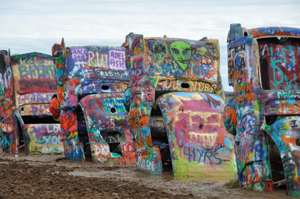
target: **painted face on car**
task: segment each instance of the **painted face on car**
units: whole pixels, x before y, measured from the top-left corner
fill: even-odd
[[[191,48],[190,44],[184,41],[175,41],[171,43],[170,48],[170,52],[172,56],[172,57],[181,70],[185,71],[188,68],[191,57]]]

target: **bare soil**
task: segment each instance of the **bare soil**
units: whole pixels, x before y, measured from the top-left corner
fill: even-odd
[[[89,162],[72,162],[65,160],[61,160],[56,156],[38,156],[16,157],[1,155],[0,160],[0,199],[53,198],[93,198],[124,199],[131,198],[135,199],[150,198],[164,199],[168,198],[181,199],[191,198],[208,199],[277,199],[291,198],[286,196],[284,191],[277,191],[270,193],[260,193],[243,190],[237,187],[233,188],[226,186],[224,183],[200,181],[202,182],[179,181],[174,179],[168,173],[161,176],[153,176],[137,171],[133,168],[104,167],[98,164]]]

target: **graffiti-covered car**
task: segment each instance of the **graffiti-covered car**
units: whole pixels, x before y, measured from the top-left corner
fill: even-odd
[[[1,124],[2,135],[1,146],[5,151],[16,153],[23,150],[26,154],[39,153],[46,154],[63,152],[63,146],[60,139],[61,132],[59,123],[53,120],[49,111],[49,104],[52,96],[56,91],[55,68],[52,57],[49,55],[35,52],[11,56],[5,51],[1,51],[1,73],[0,80],[2,101],[1,102],[1,118],[3,122]]]
[[[4,151],[9,152],[16,153],[16,147],[15,120],[13,116],[12,118],[15,108],[15,104],[13,100],[14,95],[13,84],[13,78],[12,69],[10,65],[10,57],[9,52],[5,50],[1,50],[0,53],[0,148]]]
[[[226,180],[233,179],[235,171],[233,147],[233,137],[226,133],[223,122],[222,113],[224,106],[219,70],[219,48],[218,41],[205,38],[199,41],[182,39],[162,38],[145,38],[140,34],[129,33],[124,44],[127,50],[127,61],[130,68],[130,110],[128,114],[129,124],[133,131],[136,143],[137,167],[142,170],[149,171],[154,174],[159,174],[163,171],[171,170],[175,177],[181,178],[190,177],[200,178],[209,177]]]
[[[248,29],[244,28],[239,24],[231,24],[228,36],[228,61],[229,79],[230,83],[234,88],[234,98],[228,102],[225,111],[225,124],[228,131],[235,135],[235,150],[239,180],[242,186],[248,188],[261,191],[266,190],[271,190],[273,185],[273,187],[282,185],[286,186],[289,194],[295,196],[300,196],[300,134],[299,130],[300,120],[299,114],[300,94],[299,90],[300,70],[300,29],[283,27],[272,27]]]
[[[127,115],[126,104],[125,91],[128,85],[128,73],[126,69],[125,54],[125,50],[121,47],[87,46],[65,47],[63,40],[61,44],[55,44],[52,49],[53,55],[55,57],[56,71],[58,77],[57,100],[56,98],[59,110],[59,119],[65,136],[64,147],[66,158],[73,160],[82,160],[87,159],[103,163],[109,162],[124,165],[135,165],[135,152],[131,134],[127,124],[126,115]]]

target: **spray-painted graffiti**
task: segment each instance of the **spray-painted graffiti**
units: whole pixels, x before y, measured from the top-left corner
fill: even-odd
[[[115,50],[110,50],[109,53],[109,68],[116,70],[126,70],[125,63],[125,51]]]
[[[57,153],[62,152],[62,146],[57,134],[53,135],[53,138],[49,137],[53,131],[49,127],[58,127],[57,124],[45,120],[50,114],[48,110],[51,96],[55,91],[56,85],[54,69],[55,69],[51,56],[39,53],[31,53],[12,56],[10,57],[9,53],[2,52],[1,56],[3,65],[1,64],[0,87],[4,93],[2,91],[0,114],[1,119],[0,126],[3,133],[1,136],[1,141],[5,150],[10,152],[17,153],[19,149],[25,149],[25,152],[31,152],[50,153],[54,152]],[[37,136],[39,133],[45,134],[50,134],[46,136]],[[38,126],[43,127],[42,129],[37,129]],[[50,139],[55,139],[55,143],[49,143],[54,141]],[[58,129],[54,132],[60,131]],[[42,124],[46,122],[48,124]]]
[[[264,126],[264,130],[271,136],[279,150],[282,161],[283,166],[283,170],[285,174],[285,178],[287,179],[287,187],[290,191],[294,191],[296,194],[300,187],[300,176],[299,172],[300,162],[299,154],[300,152],[300,148],[296,141],[300,139],[299,131],[300,123],[299,118],[295,117],[285,117],[278,120],[270,126],[266,125]]]
[[[97,47],[93,47],[90,46],[86,47],[75,47],[69,48],[69,50],[70,56],[66,57],[66,61],[67,69],[69,75],[74,75],[78,72],[80,72],[79,69],[85,67],[95,67],[105,69],[120,70],[124,70],[126,69],[125,64],[125,52],[121,48]]]
[[[53,95],[53,93],[28,93],[30,94],[18,95],[17,94],[18,99],[16,99],[16,103],[19,108],[20,114],[23,115],[34,115],[38,116],[45,115],[50,115],[49,108],[49,103]]]
[[[132,137],[127,124],[126,119],[127,112],[124,105],[124,98],[122,94],[115,93],[113,96],[106,97],[100,94],[96,95],[91,95],[82,99],[80,103],[86,115],[87,122],[86,122],[89,141],[93,150],[96,152],[92,154],[93,159],[102,162],[106,161],[112,157],[121,157],[116,161],[120,161],[123,164],[129,165],[135,163],[135,154],[134,150],[133,145]],[[99,152],[103,151],[103,153]]]
[[[15,104],[13,100],[14,93],[13,86],[13,75],[12,70],[10,66],[10,59],[9,52],[1,49],[0,54],[0,148],[7,152],[15,152],[16,147],[15,136],[13,133],[16,129],[13,114],[15,110]]]
[[[300,74],[299,61],[299,57],[298,53],[300,49],[299,43],[287,42],[283,45],[284,44],[265,42],[260,42],[259,45],[261,62],[265,63],[268,69],[267,73],[268,71],[269,84],[265,85],[267,89],[288,89],[286,90],[293,89],[298,89],[299,83]]]
[[[109,147],[109,145],[107,144],[92,144],[91,146],[92,152],[96,158],[99,162],[103,162],[107,161],[107,159],[111,158],[111,153]]]
[[[57,79],[57,89],[58,97],[57,101],[61,110],[59,118],[65,139],[64,145],[65,149],[65,156],[70,159],[77,160],[82,160],[86,158],[101,162],[113,161],[123,165],[131,165],[135,164],[135,150],[133,146],[131,133],[127,124],[126,119],[127,112],[125,108],[126,101],[124,94],[128,84],[128,74],[126,70],[125,59],[125,50],[122,48],[100,47],[95,46],[73,47],[65,48],[63,40],[61,44],[55,44],[52,50],[56,65],[56,73],[61,75]]]
[[[194,163],[202,165],[201,169],[194,171],[199,173],[194,175],[202,176],[210,168],[215,167],[227,169],[227,177],[234,178],[233,138],[227,134],[223,125],[222,115],[223,103],[222,99],[217,95],[198,93],[173,93],[164,95],[160,98],[158,102],[163,114],[164,122],[167,126],[170,150],[172,155],[173,160],[172,164],[175,175],[184,175],[191,172],[185,169],[189,164]],[[217,176],[220,174],[213,172]]]
[[[22,104],[39,103],[49,103],[49,101],[50,101],[53,94],[54,93],[29,93],[31,94],[19,95],[18,98],[19,96],[18,100],[18,104],[22,105]]]
[[[28,136],[29,148],[29,152],[32,153],[40,153],[45,154],[62,153],[63,151],[63,146],[61,140],[61,130],[59,124],[28,124],[30,125],[25,125],[26,135]]]
[[[205,46],[183,40],[175,40],[153,39],[146,40],[147,43],[145,51],[150,55],[145,57],[145,62],[148,66],[149,73],[155,75],[155,74],[163,76],[185,76],[189,75],[193,79],[202,79],[206,81],[217,81],[217,68],[218,63],[216,59],[219,55],[218,49],[213,47],[209,45]]]
[[[232,137],[227,134],[223,126],[222,112],[223,100],[217,95],[221,93],[219,78],[219,51],[217,41],[205,39],[198,41],[193,41],[181,39],[157,38],[145,38],[141,35],[131,33],[126,37],[127,55],[127,61],[130,68],[131,81],[130,86],[130,111],[128,115],[128,121],[135,135],[137,155],[137,168],[158,174],[171,163],[175,177],[199,177],[204,175],[221,179],[226,176],[223,180],[234,178],[233,144]],[[214,169],[219,168],[220,173]]]
[[[49,108],[49,104],[24,104],[26,105],[19,106],[19,111],[22,116],[30,115],[33,116],[45,116],[50,115]]]
[[[17,55],[12,57],[12,67],[15,75],[16,83],[15,85],[18,93],[23,94],[36,92],[38,93],[45,92],[51,92],[55,91],[56,86],[55,75],[52,59],[47,55],[40,54],[36,54],[32,53],[32,54]]]
[[[230,83],[234,88],[234,97],[228,101],[225,111],[225,125],[228,131],[235,135],[235,149],[237,168],[240,184],[244,187],[261,191],[270,189],[270,182],[275,179],[275,181],[285,180],[289,195],[296,196],[300,196],[299,181],[299,176],[295,171],[299,171],[299,155],[298,157],[299,148],[295,141],[298,139],[298,124],[300,120],[298,116],[299,111],[299,93],[298,89],[299,75],[299,62],[300,58],[299,49],[300,41],[299,37],[300,29],[284,28],[263,28],[247,30],[242,28],[239,24],[233,24],[228,35],[228,62]],[[276,157],[276,150],[278,151],[281,161],[275,164],[282,164],[283,170],[281,176],[277,174],[282,171],[273,170],[279,165],[272,165]]]
[[[12,83],[12,79],[13,79],[12,75],[12,71],[10,67],[7,67],[3,65],[4,66],[0,66],[3,67],[3,73],[0,73],[0,90],[1,96],[5,96],[8,97],[12,96],[12,88],[11,90]],[[10,92],[5,92],[8,90],[10,90]]]

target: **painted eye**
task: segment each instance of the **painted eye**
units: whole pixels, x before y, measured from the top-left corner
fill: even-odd
[[[179,50],[175,48],[171,48],[171,50],[174,54],[179,55],[180,53],[180,51]]]
[[[185,49],[184,48],[183,53],[185,57],[190,57],[191,55],[191,49]]]

